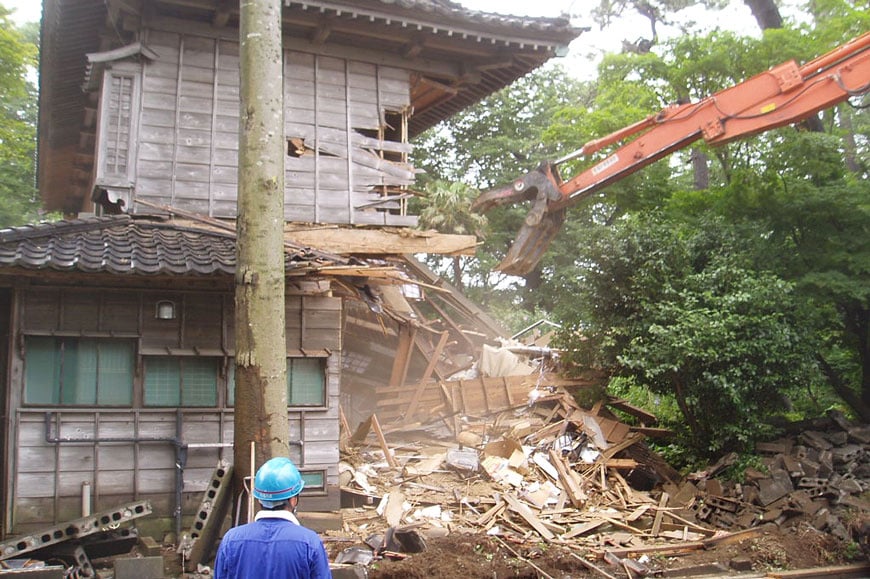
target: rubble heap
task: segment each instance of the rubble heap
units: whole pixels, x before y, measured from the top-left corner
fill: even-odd
[[[586,554],[586,564],[598,560],[629,567],[635,575],[649,573],[649,555],[679,553],[759,536],[777,526],[807,524],[847,542],[855,539],[854,517],[866,516],[870,506],[860,496],[870,486],[869,427],[849,424],[841,415],[834,415],[823,425],[759,446],[765,464],[747,470],[745,483],[735,483],[718,477],[738,458],[731,454],[704,471],[684,478],[650,450],[645,441],[650,434],[664,432],[647,426],[631,426],[619,421],[609,408],[632,409],[625,401],[608,398],[586,410],[565,389],[535,383],[524,405],[440,423],[396,431],[372,421],[378,444],[366,444],[367,433],[356,432],[356,443],[347,446],[341,470],[345,533],[368,537],[369,557],[404,549],[395,534],[412,533],[418,551],[426,536],[482,532],[515,543],[530,541],[565,546]],[[648,422],[651,415],[637,411]]]

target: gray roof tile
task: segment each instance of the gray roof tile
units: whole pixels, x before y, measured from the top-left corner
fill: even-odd
[[[183,275],[231,275],[235,273],[236,257],[236,238],[233,234],[181,226],[170,223],[134,218],[128,215],[120,215],[72,220],[0,230],[0,269],[17,267],[35,270],[73,271],[91,273],[154,275],[158,274]],[[286,254],[285,266],[288,270],[302,268],[314,261],[322,261],[322,257],[306,250]]]

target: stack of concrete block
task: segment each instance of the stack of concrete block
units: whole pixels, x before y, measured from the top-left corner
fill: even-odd
[[[809,522],[819,530],[849,541],[855,519],[867,519],[870,515],[870,503],[860,496],[870,488],[870,426],[853,424],[838,413],[831,413],[826,420],[812,422],[808,428],[773,441],[757,444],[756,451],[763,457],[764,469],[746,469],[745,483],[739,484],[710,477],[696,481],[693,499],[687,504],[698,521],[725,529],[744,528],[767,522],[785,523],[798,517]]]

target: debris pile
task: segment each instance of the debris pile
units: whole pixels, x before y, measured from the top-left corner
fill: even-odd
[[[853,524],[841,518],[847,506],[865,516],[870,507],[860,496],[870,485],[869,427],[849,424],[842,416],[834,414],[824,430],[809,430],[759,446],[765,464],[747,470],[746,481],[741,484],[717,478],[738,458],[731,454],[704,471],[684,478],[649,449],[645,439],[665,432],[647,425],[656,417],[611,397],[586,410],[561,385],[536,377],[522,404],[469,415],[457,411],[474,405],[458,385],[447,385],[441,390],[448,402],[455,401],[456,416],[392,430],[388,423],[382,427],[376,416],[354,435],[343,456],[340,479],[343,502],[344,533],[366,538],[365,559],[408,556],[395,534],[413,534],[416,551],[425,548],[425,537],[461,533],[485,533],[511,543],[540,542],[570,547],[587,555],[584,564],[613,564],[639,575],[650,573],[649,556],[683,553],[756,537],[785,524],[808,520],[815,528],[845,541],[854,540]],[[611,407],[635,414],[644,425],[632,427],[616,419]],[[359,547],[352,547],[337,560],[361,562]],[[369,425],[378,443],[366,445]],[[517,400],[516,391],[505,399]]]

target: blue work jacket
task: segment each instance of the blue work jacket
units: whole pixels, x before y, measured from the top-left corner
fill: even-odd
[[[315,532],[299,525],[292,513],[285,511],[260,511],[254,522],[230,529],[221,540],[215,562],[214,573],[215,579],[327,579],[332,577],[326,552],[322,542]]]

